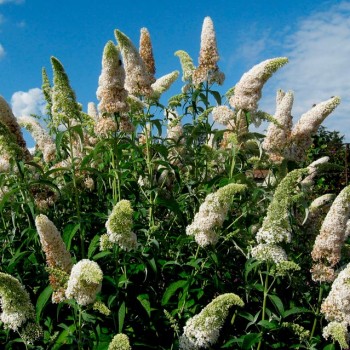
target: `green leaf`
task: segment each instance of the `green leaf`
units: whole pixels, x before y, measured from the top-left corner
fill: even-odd
[[[49,285],[41,292],[37,300],[36,305],[36,321],[38,322],[40,319],[41,314],[43,309],[50,298],[52,294],[53,290],[51,286]]]
[[[80,227],[80,223],[79,223],[74,226],[70,224],[65,227],[64,230],[62,238],[65,244],[68,251],[70,250],[71,243],[76,233],[79,229]]]
[[[148,294],[141,294],[136,297],[145,310],[148,316],[150,317],[151,313],[151,309],[150,305],[149,298]]]
[[[221,105],[222,101],[221,103],[221,96],[219,92],[217,91],[209,90],[209,92],[215,99],[218,105]]]
[[[330,344],[326,346],[322,349],[325,350],[335,350],[336,348],[335,344]]]
[[[301,307],[294,307],[290,309],[286,311],[285,310],[283,317],[285,318],[293,314],[304,313],[310,313],[311,311],[309,309]]]
[[[250,350],[253,345],[257,343],[261,340],[261,334],[259,333],[250,333],[246,335],[245,334],[242,346],[242,349],[249,350]]]
[[[120,306],[118,312],[118,329],[119,333],[122,333],[123,329],[124,323],[126,312],[126,306],[124,301]]]
[[[74,332],[76,328],[74,324],[73,324],[68,327],[62,324],[60,324],[60,326],[64,326],[65,328],[60,334],[55,342],[54,346],[50,349],[52,350],[56,350],[60,348],[64,345],[71,342],[68,336],[74,333]]]
[[[61,155],[60,154],[60,150],[62,141],[64,136],[66,132],[66,130],[64,131],[57,131],[55,139],[56,148],[57,154]]]
[[[164,293],[162,300],[162,306],[166,305],[170,299],[176,292],[178,289],[183,288],[188,284],[188,280],[179,280],[175,282],[174,282],[168,287]]]
[[[278,326],[276,322],[271,322],[266,320],[262,320],[257,323],[257,324],[263,327],[264,328],[272,330],[270,329],[276,329]]]
[[[101,252],[100,252],[93,256],[93,260],[97,260],[101,258],[112,254],[112,252],[108,251],[103,251]]]
[[[284,315],[284,308],[283,304],[281,300],[278,296],[274,295],[268,295],[268,297],[271,301],[275,307],[276,309],[283,318]]]
[[[91,241],[88,248],[88,259],[90,259],[98,246],[100,241],[100,237],[99,235],[95,235]]]
[[[245,267],[245,274],[244,272],[245,281],[247,281],[248,276],[250,272],[260,264],[261,264],[261,262],[257,260],[255,261],[252,259],[250,259],[246,262]]]

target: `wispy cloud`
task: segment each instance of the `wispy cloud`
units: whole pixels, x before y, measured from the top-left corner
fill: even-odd
[[[337,130],[346,134],[346,141],[350,143],[350,69],[349,65],[350,55],[350,2],[345,1],[331,7],[325,11],[316,12],[300,21],[295,32],[288,35],[282,45],[284,55],[288,57],[290,61],[276,76],[272,85],[274,91],[278,88],[285,90],[293,90],[295,94],[295,101],[293,109],[293,114],[296,120],[303,113],[310,109],[314,103],[318,103],[327,99],[334,95],[342,97],[342,103],[326,120],[323,124],[331,130]],[[261,105],[268,107],[270,113],[274,113],[274,96],[269,95]]]
[[[19,4],[24,3],[25,0],[0,0],[0,5],[4,4],[9,3]]]
[[[32,114],[41,115],[45,112],[45,102],[43,94],[41,89],[37,88],[33,88],[27,92],[19,91],[14,93],[11,98],[11,103],[13,112],[16,117],[24,116],[28,116]]]
[[[0,60],[5,56],[5,52],[6,53],[4,48],[3,45],[0,44]]]

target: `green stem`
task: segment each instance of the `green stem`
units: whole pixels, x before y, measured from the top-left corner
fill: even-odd
[[[311,332],[310,334],[309,341],[312,339],[316,329],[318,316],[319,316],[321,305],[323,293],[323,285],[321,284],[320,286],[318,298],[317,304],[317,308],[315,314],[315,316]]]
[[[191,285],[193,278],[196,274],[198,270],[196,269],[198,268],[194,268],[191,272],[191,274],[188,280],[188,288],[184,291],[185,294],[182,306],[181,305],[181,309],[179,313],[179,317],[182,314],[186,303],[187,296],[189,292],[189,289]],[[197,247],[196,253],[194,258],[195,262],[197,260],[200,248],[199,244]]]
[[[78,350],[83,349],[82,346],[82,331],[81,322],[82,314],[81,307],[82,306],[78,305]]]
[[[70,152],[72,168],[71,167],[72,173],[72,177],[74,192],[74,198],[77,216],[77,220],[79,224],[80,240],[80,244],[82,259],[86,258],[85,257],[85,248],[84,243],[85,239],[85,235],[83,227],[81,225],[82,220],[81,219],[81,213],[80,208],[79,195],[77,186],[76,171],[74,156],[73,137],[72,133],[70,129],[70,126],[68,125],[69,142],[70,148]]]
[[[146,123],[144,127],[144,131],[146,142],[146,162],[148,173],[148,178],[150,186],[151,189],[152,189],[153,185],[153,169],[151,161],[151,144],[152,140],[151,133],[151,125],[149,131]],[[150,192],[149,197],[149,227],[153,227],[154,225],[154,194],[152,190]]]
[[[263,298],[262,313],[261,320],[263,321],[265,320],[266,308],[267,296],[275,280],[274,278],[270,286],[269,285],[269,265],[267,265],[266,274],[264,284]],[[262,338],[261,338],[258,344],[257,350],[260,350],[262,343]],[[260,272],[260,276],[261,282],[263,279]]]

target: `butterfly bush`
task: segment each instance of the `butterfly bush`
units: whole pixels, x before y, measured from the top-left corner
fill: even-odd
[[[326,320],[330,322],[324,329],[323,332],[324,337],[328,338],[330,336],[341,344],[342,348],[348,348],[348,342],[349,336],[346,328],[350,325],[350,288],[349,284],[350,274],[350,264],[348,264],[339,274],[334,281],[328,295],[321,304],[321,312],[325,315]]]
[[[116,38],[120,47],[126,74],[125,82],[124,86],[129,93],[137,96],[140,95],[151,96],[153,92],[151,85],[154,80],[152,75],[148,72],[146,67],[139,53],[129,38],[125,34],[118,30],[116,30],[115,33]]]
[[[195,216],[193,221],[186,229],[186,235],[194,235],[194,237],[199,246],[204,247],[210,244],[215,245],[219,238],[219,231],[225,220],[234,195],[242,192],[246,189],[246,185],[238,184],[230,184],[221,188],[214,193],[209,194],[205,199],[204,203],[200,206],[199,211]]]
[[[32,343],[40,337],[41,337],[42,333],[41,327],[35,322],[35,310],[33,305],[30,300],[29,294],[18,280],[12,276],[6,273],[0,272],[0,304],[1,308],[0,319],[6,329],[8,328],[19,333],[26,344]]]
[[[18,118],[19,125],[27,129],[31,134],[36,143],[38,148],[43,154],[43,158],[45,162],[49,162],[54,160],[56,156],[56,146],[53,141],[51,137],[41,124],[35,119],[31,117],[26,116]]]
[[[121,333],[114,336],[108,347],[108,350],[130,350],[132,349],[130,345],[128,336],[124,334]]]
[[[216,36],[213,23],[210,17],[205,17],[202,28],[201,36],[201,40],[199,60],[199,64],[197,68],[193,71],[192,78],[193,83],[197,85],[206,81],[210,83],[214,83],[215,82],[221,85],[223,84],[225,77],[223,73],[219,71],[217,63],[219,61],[219,57],[216,40]]]
[[[303,176],[308,173],[308,169],[296,169],[286,175],[276,188],[272,201],[269,206],[265,217],[262,226],[257,233],[256,238],[258,245],[253,248],[251,252],[252,256],[263,261],[272,261],[277,264],[288,259],[284,249],[279,245],[284,242],[289,244],[291,240],[291,228],[289,216],[289,212],[291,205],[295,202],[298,191],[298,186]]]
[[[153,90],[153,94],[152,97],[158,100],[160,96],[171,87],[171,85],[175,82],[179,75],[179,71],[174,71],[161,77],[154,82],[151,86]]]
[[[210,303],[197,315],[187,321],[183,331],[183,334],[180,338],[180,350],[194,350],[203,348],[208,349],[217,342],[220,332],[231,307],[235,306],[244,307],[244,302],[238,296],[233,293],[227,293],[217,297]]]
[[[234,89],[234,95],[230,97],[229,101],[230,105],[237,110],[241,109],[247,112],[256,112],[258,108],[258,102],[261,97],[261,91],[264,85],[269,78],[280,68],[288,62],[288,58],[284,57],[275,58],[266,60],[255,66],[250,70],[248,72],[244,73],[240,80],[236,85]]]
[[[71,87],[68,77],[61,62],[55,57],[51,57],[51,62],[54,74],[53,77],[54,84],[52,88],[51,98],[52,102],[51,112],[53,125],[56,127],[63,125],[66,127],[71,126],[75,123],[80,121],[80,107],[76,101],[76,97],[75,93]]]
[[[4,327],[18,332],[22,341],[29,344],[43,334],[34,317],[41,318],[46,327],[40,348],[75,347],[79,349],[102,347],[111,350],[131,350],[129,335],[139,347],[189,350],[254,346],[258,349],[274,347],[312,348],[323,347],[325,342],[319,336],[320,309],[328,323],[323,329],[323,337],[339,344],[343,349],[348,347],[350,319],[350,264],[341,272],[334,270],[341,261],[341,250],[350,232],[350,187],[346,187],[335,199],[332,195],[321,196],[306,206],[320,186],[314,186],[315,177],[329,160],[326,156],[304,168],[288,172],[304,160],[313,135],[321,123],[341,102],[338,96],[316,105],[292,126],[293,91],[278,90],[274,117],[257,109],[265,82],[288,61],[285,57],[272,58],[254,66],[223,97],[211,84],[223,84],[224,75],[218,68],[219,57],[214,26],[210,16],[203,21],[198,67],[184,50],[175,51],[182,69],[182,92],[170,99],[166,108],[160,100],[181,74],[175,70],[157,79],[150,33],[145,27],[141,29],[139,50],[121,30],[115,30],[116,44],[109,40],[103,50],[101,72],[96,93],[98,107],[90,101],[85,114],[77,101],[62,63],[52,56],[53,82],[51,87],[46,71],[42,69],[42,91],[47,102],[45,119],[49,133],[32,117],[15,118],[8,104],[0,96],[0,193],[3,229],[3,270],[11,271],[17,266],[26,276],[35,273],[38,280],[29,288],[37,300],[35,309],[26,290],[16,278],[0,271],[0,320]],[[314,303],[318,285],[307,280],[310,258],[308,243],[319,229],[312,255],[312,279],[316,282],[334,282],[328,296],[313,307],[314,315],[302,312]],[[244,307],[243,300],[231,292],[239,289],[244,292],[249,305],[243,313],[235,313],[231,320],[231,331],[220,337],[227,343],[216,345],[232,307]],[[248,174],[261,166],[276,174],[275,182],[260,187]],[[36,141],[35,157],[30,156],[19,126],[27,127]],[[265,119],[271,121],[264,142],[260,134],[249,132],[250,123],[258,124]],[[57,228],[48,216],[54,218],[70,241],[71,256]],[[0,336],[6,347],[16,346],[10,331],[5,331]],[[298,240],[290,249],[296,262],[289,260],[285,247],[291,242],[294,229]],[[205,190],[208,195],[198,203],[199,209],[192,219],[191,206]],[[256,223],[273,191],[274,193],[261,227]],[[284,276],[292,270],[302,271],[289,280],[287,294]],[[112,201],[113,206],[104,225],[100,223]],[[156,127],[166,127],[162,135],[152,135]],[[39,267],[44,253],[46,260],[46,273]],[[203,304],[209,294],[215,297],[208,305]],[[216,123],[224,125],[225,130],[215,130]],[[288,322],[275,321],[288,314]],[[239,194],[241,201],[233,206],[232,202]],[[60,305],[47,304],[52,291],[52,302]],[[291,338],[279,340],[290,331]],[[255,330],[248,328],[253,318]],[[115,202],[116,194],[125,199]],[[39,239],[42,251],[35,246]],[[116,326],[120,333],[113,337]]]
[[[103,250],[108,248],[115,244],[119,246],[124,250],[130,250],[136,248],[137,244],[137,239],[136,234],[132,231],[133,219],[132,221],[133,211],[130,201],[126,200],[121,200],[114,206],[112,211],[105,225],[107,230],[107,235],[101,236],[101,249]]]
[[[323,222],[319,234],[316,238],[313,249],[311,254],[314,264],[312,268],[312,277],[314,281],[326,281],[330,282],[334,280],[335,276],[334,267],[340,261],[341,255],[341,249],[344,244],[346,238],[347,228],[350,212],[350,186],[346,186],[339,194],[334,201]]]
[[[109,113],[122,112],[127,112],[129,108],[127,101],[128,92],[124,89],[125,76],[125,72],[118,49],[111,40],[104,47],[102,62],[102,71],[99,80],[99,85],[96,93],[98,100],[100,100],[98,107],[101,114],[105,112]]]
[[[17,145],[11,148],[17,147],[20,151],[16,151],[16,154],[21,156],[24,160],[29,161],[33,158],[27,148],[25,140],[24,140],[22,132],[17,120],[12,111],[10,107],[4,98],[0,95],[0,122],[2,125],[2,129],[4,129],[4,132],[9,132],[13,141],[11,142]],[[1,152],[1,156],[5,156],[3,152]],[[0,139],[1,144],[7,141],[1,141]],[[1,131],[1,135],[3,134]]]
[[[192,59],[186,51],[182,50],[179,50],[175,52],[175,56],[179,57],[183,75],[182,80],[185,82],[192,81],[192,77],[193,73],[196,68],[193,63]]]
[[[141,28],[140,33],[139,53],[145,65],[147,72],[149,73],[151,82],[154,83],[156,79],[154,77],[156,70],[154,57],[150,34],[147,28]]]
[[[283,156],[284,150],[287,146],[287,141],[290,137],[292,125],[292,116],[291,114],[294,98],[293,92],[290,91],[286,93],[282,90],[278,90],[276,98],[276,111],[274,117],[279,124],[280,125],[271,122],[267,130],[266,136],[262,145],[265,150],[271,159],[277,163],[283,161]]]
[[[78,304],[83,305],[93,304],[96,298],[97,293],[100,292],[102,284],[103,274],[102,270],[96,262],[87,259],[83,259],[74,265],[72,268],[67,285],[65,293],[68,299],[75,299]]]
[[[35,223],[42,247],[46,257],[46,261],[49,269],[50,277],[50,283],[53,288],[52,301],[56,303],[65,300],[65,285],[72,268],[72,259],[70,253],[68,252],[60,234],[53,222],[49,220],[47,216],[40,214],[35,218]]]

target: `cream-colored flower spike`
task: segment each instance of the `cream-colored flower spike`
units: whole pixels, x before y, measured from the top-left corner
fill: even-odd
[[[120,334],[115,335],[110,343],[108,347],[108,350],[130,350],[132,349],[130,345],[128,336],[122,333],[118,333]]]
[[[18,118],[19,125],[27,129],[31,134],[36,143],[38,148],[43,152],[43,158],[45,162],[49,162],[55,159],[56,153],[56,147],[51,137],[48,133],[43,127],[35,118],[27,116],[23,116]]]
[[[179,71],[174,71],[161,77],[156,80],[151,86],[153,90],[154,91],[152,96],[157,99],[166,91],[170,88],[171,85],[175,82],[179,75]]]
[[[290,136],[292,127],[292,117],[291,113],[294,99],[293,92],[289,91],[288,93],[278,89],[276,99],[276,111],[274,117],[279,124],[279,126],[271,122],[269,125],[266,136],[262,145],[262,146],[268,154],[270,158],[276,162],[279,162],[283,160],[281,154],[287,145],[288,140]]]
[[[343,189],[335,199],[322,224],[319,235],[316,238],[314,246],[311,254],[314,264],[311,271],[312,273],[312,279],[315,281],[325,281],[329,282],[333,281],[335,276],[334,267],[340,261],[341,255],[341,250],[345,240],[348,228],[347,224],[350,216],[350,185]]]
[[[155,66],[155,62],[153,54],[153,50],[151,42],[151,38],[149,32],[147,28],[142,28],[141,31],[140,39],[139,52],[148,72],[152,77],[152,83],[155,82],[154,73],[155,75],[156,70]]]
[[[193,221],[190,225],[186,227],[186,235],[193,235],[197,243],[202,247],[209,245],[215,245],[219,238],[219,232],[225,220],[230,207],[232,199],[235,194],[241,193],[246,189],[246,185],[240,184],[229,184],[208,195],[205,199],[204,203],[201,204],[199,211],[195,216]]]
[[[96,122],[98,118],[99,117],[97,108],[94,102],[89,102],[88,104],[87,113],[91,118],[92,116],[92,119]]]
[[[330,322],[323,330],[323,336],[326,338],[330,337],[339,342],[343,349],[348,348],[348,339],[347,328],[350,324],[350,289],[349,285],[350,273],[350,263],[339,274],[333,283],[330,291],[326,299],[322,302],[321,311],[325,315],[326,320]]]
[[[248,72],[244,73],[240,80],[236,85],[234,90],[234,94],[229,100],[230,105],[237,110],[241,109],[247,112],[256,112],[258,108],[258,101],[260,100],[262,93],[262,89],[264,85],[271,76],[280,68],[288,62],[288,58],[284,57],[275,58],[266,60],[255,66],[250,70]]]
[[[192,350],[207,349],[216,343],[219,337],[221,329],[228,315],[230,308],[236,305],[236,306],[243,307],[244,303],[240,297],[233,293],[227,293],[218,296],[211,302],[198,314],[188,320],[185,325],[183,334],[180,338],[179,346],[180,350]]]
[[[129,38],[125,34],[118,30],[115,30],[115,35],[120,47],[123,60],[125,67],[126,76],[125,81],[125,87],[128,92],[136,96],[142,95],[146,96],[150,96],[153,91],[150,85],[153,83],[152,76],[148,71],[139,53]]]
[[[97,294],[101,289],[103,274],[102,270],[96,262],[87,259],[83,259],[74,265],[71,271],[67,286],[66,293],[67,298],[71,299],[75,299],[78,304],[82,305],[86,305],[94,303]]]
[[[340,97],[336,96],[318,104],[311,109],[307,112],[302,115],[297,123],[293,128],[290,138],[290,146],[285,158],[292,160],[298,160],[302,159],[305,155],[305,151],[309,148],[312,143],[312,135],[316,133],[318,128],[323,121],[340,103]]]
[[[0,318],[6,327],[16,331],[25,323],[27,319],[35,319],[35,311],[30,299],[28,292],[24,288],[18,280],[10,275],[0,272],[0,295],[1,311]]]
[[[205,17],[202,28],[201,37],[201,42],[199,60],[199,64],[198,68],[194,71],[192,76],[193,82],[196,85],[206,81],[210,83],[214,83],[215,82],[221,85],[224,81],[224,75],[221,71],[220,73],[217,63],[219,61],[219,57],[216,40],[216,36],[213,23],[210,17]]]
[[[192,58],[191,58],[187,52],[182,50],[179,50],[175,52],[175,56],[179,57],[182,70],[183,74],[182,80],[185,82],[190,80],[192,79],[192,75],[196,67],[194,66]]]
[[[10,107],[3,97],[1,95],[0,98],[0,122],[1,122],[8,128],[11,133],[15,138],[19,147],[23,150],[24,159],[28,161],[32,159],[32,157],[29,151],[26,146],[26,143],[24,139],[22,134],[21,129]]]
[[[112,41],[108,41],[104,48],[102,62],[102,71],[99,80],[99,85],[96,93],[97,97],[100,101],[98,108],[101,113],[108,112],[106,113],[124,112],[128,111],[129,107],[126,101],[128,94],[124,87],[125,77],[125,72],[120,57],[119,51]]]
[[[50,221],[46,215],[41,214],[36,217],[35,222],[36,227],[38,232],[43,250],[45,253],[48,266],[54,268],[58,268],[68,273],[70,273],[72,266],[72,262],[70,253],[68,252],[60,234],[56,227],[51,220]]]

